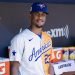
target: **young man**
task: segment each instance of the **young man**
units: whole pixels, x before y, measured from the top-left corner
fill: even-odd
[[[10,51],[10,55],[9,53],[11,64],[11,75],[49,75],[49,64],[50,60],[49,62],[50,51],[52,47],[52,41],[50,36],[45,32],[43,32],[43,27],[45,23],[47,14],[48,14],[48,9],[46,5],[42,3],[33,3],[31,7],[30,14],[31,23],[30,27],[26,29],[14,37],[11,42]]]

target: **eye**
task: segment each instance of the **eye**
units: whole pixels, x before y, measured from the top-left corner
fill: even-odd
[[[33,15],[36,16],[40,16],[45,17],[46,15],[46,13],[42,12],[34,12]]]
[[[42,13],[42,16],[46,16],[46,14],[44,13]]]

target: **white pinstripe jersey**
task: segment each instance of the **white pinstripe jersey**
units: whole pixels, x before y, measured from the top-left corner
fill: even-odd
[[[11,42],[10,51],[9,55],[10,57],[10,61],[19,61],[20,65],[19,70],[21,75],[48,75],[49,60],[48,60],[50,52],[50,50],[52,47],[52,42],[51,38],[46,32],[42,32],[42,36],[41,38],[37,35],[28,29],[25,29],[25,30],[13,38]]]

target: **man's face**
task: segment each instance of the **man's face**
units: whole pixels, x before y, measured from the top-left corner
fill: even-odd
[[[45,25],[46,17],[46,13],[40,12],[35,12],[31,13],[31,19],[32,25],[34,25],[39,28],[43,27],[44,23]]]

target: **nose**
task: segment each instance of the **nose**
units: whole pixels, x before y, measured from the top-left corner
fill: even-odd
[[[42,19],[42,14],[39,14],[38,17],[40,19]]]

